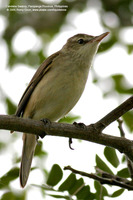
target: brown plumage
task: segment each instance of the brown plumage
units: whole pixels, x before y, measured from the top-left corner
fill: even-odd
[[[94,57],[97,51],[100,42],[108,33],[108,32],[96,37],[84,34],[78,34],[68,39],[67,43],[63,47],[60,51],[56,52],[45,60],[38,69],[30,82],[22,97],[20,101],[16,112],[16,116],[25,118],[29,118],[39,120],[43,118],[47,118],[51,120],[51,121],[55,121],[67,114],[74,106],[77,102],[82,94],[87,80],[89,70],[91,66]],[[20,183],[23,188],[25,186],[28,178],[35,149],[36,145],[36,137],[37,136],[25,133],[23,135],[23,144],[22,157],[20,171]]]

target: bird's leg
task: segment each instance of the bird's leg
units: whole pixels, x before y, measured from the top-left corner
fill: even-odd
[[[78,128],[82,128],[82,129],[86,128],[86,125],[83,123],[79,123],[75,122],[72,124]],[[69,138],[69,147],[71,150],[75,150],[71,147],[72,142],[72,138]]]

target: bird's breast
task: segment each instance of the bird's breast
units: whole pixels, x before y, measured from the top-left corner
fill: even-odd
[[[47,118],[53,121],[55,121],[65,115],[72,109],[79,99],[84,89],[88,74],[87,71],[83,73],[83,70],[79,70],[75,71],[67,69],[62,70],[62,69],[57,70],[53,68],[47,73],[44,76],[38,84],[34,90],[30,98],[25,110],[24,116],[26,116],[30,117],[34,119],[38,119]],[[33,116],[27,116],[31,114]]]

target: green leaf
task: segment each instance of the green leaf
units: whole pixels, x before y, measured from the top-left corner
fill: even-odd
[[[128,50],[128,54],[131,54],[133,51],[133,45],[127,45]]]
[[[104,154],[106,158],[113,166],[117,168],[119,164],[119,160],[117,154],[116,155],[116,150],[113,148],[109,147],[105,147],[104,152]]]
[[[116,191],[110,196],[114,198],[115,197],[117,197],[121,195],[125,190],[124,189],[120,189]]]
[[[0,184],[1,182],[0,187],[0,188],[7,187],[9,183],[17,178],[18,178],[19,174],[19,168],[15,167],[16,168],[13,168],[0,178]]]
[[[1,200],[8,200],[6,199],[14,200],[14,196],[11,192],[7,192],[3,194]]]
[[[97,167],[104,171],[109,173],[112,174],[114,173],[111,171],[111,170],[101,158],[97,155],[96,156],[96,161]]]
[[[96,190],[96,196],[98,200],[99,200],[99,196],[101,195],[101,190],[102,192],[102,200],[104,196],[109,196],[108,193],[107,189],[97,181],[94,181],[94,186]]]
[[[6,148],[6,144],[2,142],[0,142],[0,152],[4,150]]]
[[[71,173],[65,181],[60,185],[59,190],[62,191],[67,191],[71,190],[72,186],[73,188],[76,182],[76,175],[72,173]]]
[[[75,121],[80,119],[80,116],[77,116],[69,115],[67,116],[66,116],[60,119],[59,122],[62,123],[67,123],[71,124]]]
[[[70,200],[70,196],[60,195],[52,195],[48,194],[48,195],[57,199],[58,198],[59,199],[63,199]]]
[[[7,113],[10,115],[14,114],[16,110],[16,105],[8,98],[6,98],[7,109]]]
[[[62,178],[63,174],[62,170],[59,165],[55,164],[53,165],[48,177],[47,184],[51,186],[54,186],[58,184],[58,183]]]
[[[112,75],[111,77],[114,82],[114,88],[118,93],[123,94],[131,94],[132,96],[133,92],[133,89],[130,85],[127,80],[124,76],[123,74],[118,74],[116,75]]]
[[[46,156],[47,154],[43,149],[43,145],[42,141],[39,141],[36,147],[34,156]]]
[[[3,194],[1,198],[1,200],[25,200],[25,192],[20,193],[19,191],[19,193],[7,192]]]
[[[126,157],[127,156],[123,155],[121,161],[123,163],[127,162],[126,161]]]
[[[130,176],[128,169],[129,168],[123,168],[122,170],[118,171],[117,175],[124,178],[129,178]]]
[[[133,132],[133,111],[130,111],[128,112],[121,117],[124,119],[124,121],[129,129],[130,132]]]
[[[102,42],[98,50],[98,54],[99,53],[106,51],[110,48],[116,43],[117,39],[115,36],[112,36],[109,41],[106,42]]]
[[[76,181],[74,185],[69,191],[70,194],[74,194],[75,192],[80,191],[80,188],[81,190],[83,186],[84,188],[85,183],[84,185],[84,181],[83,178],[81,178],[77,180]]]
[[[87,186],[85,186],[76,194],[77,198],[78,199],[87,200],[90,199],[88,200],[93,200],[95,198],[95,194],[90,192],[90,188],[87,184]]]
[[[37,66],[40,65],[41,62],[45,59],[47,59],[42,55],[43,53],[42,49],[39,51],[35,52],[29,51],[22,55],[16,54],[13,52],[11,52],[8,62],[8,64],[11,68],[12,67],[17,64],[20,63],[31,66],[32,68]]]

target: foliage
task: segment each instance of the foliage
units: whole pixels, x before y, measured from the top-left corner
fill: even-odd
[[[112,197],[112,198],[120,196],[124,191],[124,189],[119,189],[115,190],[112,194],[101,184],[97,181],[94,181],[95,192],[91,192],[90,185],[86,184],[83,178],[81,177],[77,178],[77,177],[74,173],[70,173],[67,178],[63,179],[63,172],[59,165],[55,164],[54,164],[50,172],[49,173],[48,178],[46,184],[40,185],[35,185],[34,183],[34,186],[38,187],[46,191],[48,191],[46,194],[58,199],[59,198],[71,200],[76,198],[77,199],[88,200],[88,198],[93,200],[95,199],[99,200],[100,195],[103,200],[105,196],[108,197]],[[121,164],[119,160],[115,150],[111,148],[107,147],[105,147],[104,152],[105,157],[109,162],[107,165],[97,154],[96,157],[96,167],[109,173],[110,174],[114,174],[110,169],[108,165],[109,163],[115,167],[116,168]],[[129,173],[126,169],[128,168],[118,171],[117,176],[125,178],[129,178]],[[112,157],[110,157],[111,152],[112,153]],[[67,191],[67,194],[64,192]]]
[[[1,8],[0,15],[6,20],[6,26],[1,39],[5,41],[8,51],[7,68],[11,70],[18,64],[22,64],[34,68],[39,65],[46,57],[46,49],[40,48],[35,51],[28,51],[22,54],[17,53],[14,51],[12,46],[14,37],[22,28],[29,27],[33,29],[44,47],[60,32],[63,25],[72,23],[66,19],[70,13],[77,13],[77,15],[84,12],[90,1],[88,0],[72,0],[74,1],[60,0],[59,5],[67,4],[69,9],[65,12],[36,12],[32,13],[27,12],[24,14],[20,12],[7,12],[5,7]],[[106,197],[114,198],[119,196],[126,190],[122,188],[117,189],[112,193],[106,189],[106,186],[101,185],[98,181],[94,181],[95,192],[92,192],[91,186],[86,181],[83,177],[76,178],[78,177],[74,174],[70,173],[68,177],[63,178],[63,174],[65,177],[65,172],[63,172],[59,165],[55,164],[49,173],[43,168],[39,169],[44,173],[44,177],[48,177],[45,185],[39,185],[38,187],[48,192],[46,194],[56,199],[77,199],[88,200],[88,195],[90,200],[95,199],[99,200],[100,196],[102,200]],[[112,48],[114,44],[119,44],[126,48],[129,54],[133,54],[133,44],[127,44],[118,39],[122,29],[132,26],[133,0],[121,0],[117,1],[111,0],[100,0],[102,6],[100,10],[100,20],[104,28],[110,30],[111,34],[109,40],[103,43],[100,47],[98,52],[102,53]],[[122,161],[118,156],[116,150],[106,146],[103,153],[103,160],[100,155],[96,155],[96,166],[100,169],[112,175],[116,175],[123,178],[130,178],[130,174],[127,166],[125,157],[124,155]],[[19,170],[17,165],[20,160],[16,152],[14,155],[14,160],[13,167],[5,174],[0,177],[0,189],[3,193],[1,200],[9,199],[13,200],[17,199],[22,200],[26,199],[27,190],[22,191],[21,193],[13,190],[11,183],[19,177]],[[128,95],[132,95],[133,90],[124,74],[115,74],[107,78],[112,81],[112,88],[102,95],[106,98],[110,95],[118,95],[119,99]],[[14,103],[4,91],[2,87],[0,87],[0,101],[6,105],[7,114],[15,114],[16,106]],[[48,5],[40,0],[26,0],[16,1],[9,0],[7,5]],[[133,112],[131,111],[123,115],[123,120],[131,133],[133,130],[133,125],[132,121],[133,117]],[[36,149],[35,156],[39,159],[45,159],[47,154],[42,147],[42,143],[40,142]],[[0,152],[1,154],[5,152],[12,140],[8,141],[4,140],[0,141]],[[60,122],[72,123],[74,120],[78,120],[79,116],[68,116],[68,117],[60,120]],[[106,20],[107,16],[113,17],[115,16],[117,23],[113,27],[110,23],[110,20]],[[100,81],[105,82],[98,77],[95,77],[94,82],[98,86]],[[99,4],[97,0],[92,5],[95,10]],[[18,138],[13,137],[14,142]]]
[[[94,200],[96,199],[99,200],[99,195],[104,200],[104,197],[112,197],[112,198],[120,196],[124,191],[124,189],[115,189],[115,190],[111,195],[111,192],[104,186],[97,181],[94,181],[94,184],[95,192],[91,192],[91,187],[83,178],[81,173],[81,177],[77,177],[74,173],[70,173],[67,178],[65,175],[65,171],[64,173],[61,168],[58,164],[54,164],[48,174],[46,183],[41,185],[32,184],[32,187],[33,186],[37,187],[46,192],[45,196],[51,196],[54,198],[64,199],[71,200],[76,197],[76,199],[88,200],[88,198]],[[114,169],[119,167],[119,169],[121,164],[122,166],[122,161],[120,161],[116,152],[117,151],[113,149],[108,147],[104,147],[104,153],[106,160],[106,164],[97,154],[96,157],[96,168],[100,169],[104,172],[106,172],[110,174],[110,175],[115,174],[116,174],[118,180],[118,176],[124,178],[128,178],[131,176],[130,175],[127,168],[122,168],[121,170],[117,170],[117,173],[112,171],[110,166],[111,164],[114,168]],[[14,182],[14,179],[18,178],[19,173],[18,172],[19,169],[16,167],[17,168],[13,168],[4,175],[1,177],[1,181],[0,188],[6,188],[10,189],[10,185],[13,180]],[[9,195],[13,196],[12,198],[13,200],[17,198],[24,199],[24,194],[21,194],[19,198],[15,196],[15,193],[11,192],[5,192],[2,197],[2,199],[4,199]],[[62,178],[64,174],[65,178]],[[109,155],[112,154],[112,157]]]

